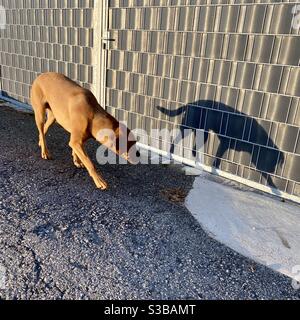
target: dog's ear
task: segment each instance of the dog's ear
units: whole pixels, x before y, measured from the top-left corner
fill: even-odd
[[[126,125],[125,125],[121,123],[119,123],[117,127],[114,131],[115,131],[115,134],[117,138],[123,138],[127,139],[130,131],[129,130]]]
[[[115,131],[116,145],[116,150],[120,152],[121,154],[127,151],[128,133],[128,128],[124,125],[125,124],[119,123],[118,127],[113,131]]]
[[[120,126],[119,125],[115,128],[114,133],[115,131],[115,136],[118,138],[119,137],[121,133]]]

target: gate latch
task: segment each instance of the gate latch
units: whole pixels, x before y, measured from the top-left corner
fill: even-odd
[[[102,38],[101,39],[102,43],[103,41],[104,49],[109,49],[109,46],[110,42],[113,42],[117,40],[110,37],[110,33],[109,32],[105,32]]]

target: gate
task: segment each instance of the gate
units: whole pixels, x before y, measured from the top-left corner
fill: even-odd
[[[204,148],[203,152],[205,169],[258,188],[300,201],[300,140],[299,136],[300,120],[300,9],[298,1],[220,0],[15,0],[0,0],[0,83],[1,97],[15,103],[28,104],[30,86],[38,74],[48,71],[61,72],[93,91],[104,107],[118,119],[127,121],[130,128],[142,128],[151,135],[151,129],[204,131]],[[195,147],[193,134],[182,140],[176,139],[181,154],[174,153],[186,163],[193,164],[195,153],[200,153]],[[152,134],[150,144],[161,152],[168,152],[165,136],[159,137]],[[5,24],[1,18],[4,12],[5,8]]]
[[[262,3],[234,1],[144,0],[111,0],[108,5],[108,25],[109,37],[115,40],[109,42],[106,87],[106,109],[119,119],[127,121],[130,128],[142,128],[150,134],[151,128],[167,129],[186,128],[205,131],[204,165],[206,169],[276,194],[282,193],[291,198],[300,195],[300,142],[299,138],[300,112],[299,98],[300,94],[300,42],[299,29],[292,28],[296,2],[281,1]],[[186,151],[183,161],[190,164],[194,150],[193,139],[184,139],[182,146]],[[160,142],[160,150],[164,145],[163,137]],[[158,137],[152,137],[152,142]]]

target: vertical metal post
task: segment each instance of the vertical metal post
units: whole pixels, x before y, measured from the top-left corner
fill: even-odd
[[[93,27],[94,31],[94,37],[93,60],[93,81],[92,90],[98,100],[100,105],[104,108],[106,107],[106,84],[107,62],[107,49],[105,45],[104,39],[106,39],[108,31],[108,0],[95,0],[94,15],[93,19],[94,23]]]

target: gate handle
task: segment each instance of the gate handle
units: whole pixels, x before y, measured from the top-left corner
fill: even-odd
[[[101,38],[102,41],[116,41],[116,39],[110,38]]]

